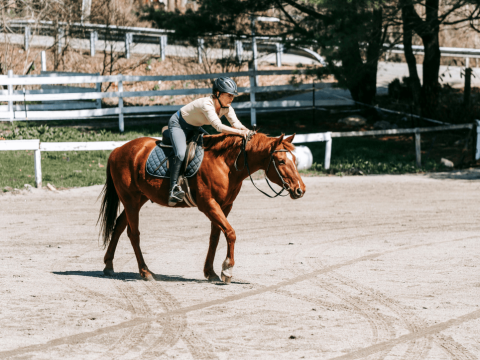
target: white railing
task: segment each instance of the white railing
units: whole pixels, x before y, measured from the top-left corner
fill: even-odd
[[[11,20],[8,22],[9,28],[15,28],[23,34],[24,38],[23,42],[25,49],[29,48],[32,37],[32,27],[39,29],[47,29],[51,31],[56,31],[55,26],[57,25],[59,30],[58,48],[61,52],[63,39],[66,35],[63,29],[68,28],[74,31],[70,36],[80,34],[89,34],[88,38],[90,42],[90,52],[91,56],[95,56],[96,43],[99,39],[99,33],[108,31],[109,35],[109,40],[124,42],[125,57],[130,58],[130,47],[135,43],[158,44],[162,60],[165,60],[166,49],[168,40],[168,34],[174,34],[174,30],[133,27],[85,23],[73,23],[59,22],[56,24],[52,21],[18,20]],[[278,68],[282,65],[282,55],[284,48],[281,37],[259,36],[249,37],[235,35],[236,41],[235,48],[237,60],[242,61],[243,45],[252,46],[252,42],[262,40],[262,46],[270,52],[276,53],[277,63]],[[320,64],[325,65],[324,59],[317,53],[306,48],[298,47],[292,47],[288,52],[310,58],[319,62]],[[198,47],[197,52],[198,59],[201,64],[204,50],[203,47]],[[230,38],[234,36],[228,35],[217,35],[216,38]],[[191,56],[190,51],[185,51],[183,56]],[[199,43],[205,40],[200,38]]]
[[[472,129],[476,126],[474,124],[460,124],[462,125],[441,126],[425,128],[403,129],[382,130],[358,132],[329,132],[323,133],[301,134],[295,136],[293,143],[297,144],[315,142],[325,142],[325,148],[324,169],[330,169],[332,142],[332,138],[347,137],[397,135],[415,133],[416,165],[421,168],[421,156],[420,133],[453,130]],[[80,142],[41,142],[37,139],[33,140],[4,140],[0,141],[0,151],[29,150],[34,150],[35,183],[37,187],[42,187],[41,151],[77,151],[112,150],[123,145],[129,141]],[[480,121],[476,119],[476,125],[477,136],[475,157],[476,161],[480,159]],[[162,139],[157,137],[154,139]]]
[[[0,75],[0,85],[4,85],[9,89],[0,91],[0,102],[7,102],[8,106],[0,106],[0,119],[13,121],[78,119],[91,117],[118,116],[120,132],[124,132],[124,114],[139,114],[168,112],[172,113],[180,109],[182,105],[169,105],[141,106],[123,107],[123,99],[130,97],[147,97],[171,95],[186,95],[211,94],[211,88],[140,91],[123,91],[124,82],[163,81],[178,81],[211,79],[223,76],[236,77],[249,77],[251,86],[238,88],[239,93],[250,93],[250,102],[233,103],[233,108],[240,110],[250,110],[252,127],[256,125],[256,109],[295,108],[316,106],[315,99],[309,100],[255,101],[255,93],[290,90],[313,90],[331,87],[330,83],[269,86],[255,86],[255,76],[305,74],[305,70],[274,70],[272,71],[248,71],[229,73],[159,76],[114,75],[106,76],[94,75],[45,73],[37,75],[18,76],[9,71],[7,75]],[[71,100],[98,100],[112,97],[119,98],[118,106],[114,108],[107,108],[62,110],[67,106],[64,102]],[[66,84],[92,84],[96,84],[96,88],[78,88],[80,92],[73,92],[71,87],[64,90],[57,88],[50,90],[39,90],[13,91],[14,86]],[[118,84],[118,91],[106,92],[99,92],[99,83],[112,82]],[[41,101],[58,102],[57,106],[49,104],[26,105],[26,102],[39,102]],[[21,105],[14,106],[13,102],[24,102],[23,109]]]
[[[480,49],[467,48],[445,47],[439,47],[441,56],[448,57],[452,57],[465,58],[465,67],[468,68],[470,67],[469,60],[471,58],[480,58]],[[383,45],[388,48],[387,53],[395,53],[404,54],[404,45],[398,44],[393,46],[386,44]],[[424,54],[424,46],[416,45],[412,45],[412,49],[414,54]]]

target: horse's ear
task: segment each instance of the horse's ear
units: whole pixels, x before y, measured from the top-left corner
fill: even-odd
[[[277,138],[274,142],[274,148],[278,147],[283,141],[284,137],[284,134],[281,135],[281,136]]]
[[[296,134],[294,132],[294,134],[284,139],[285,142],[292,143],[293,140]]]

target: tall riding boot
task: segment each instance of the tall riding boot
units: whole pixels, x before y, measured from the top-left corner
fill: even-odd
[[[177,183],[182,164],[182,161],[175,157],[170,167],[170,187],[168,203],[169,206],[174,206],[178,203],[183,201],[185,196],[184,192]]]

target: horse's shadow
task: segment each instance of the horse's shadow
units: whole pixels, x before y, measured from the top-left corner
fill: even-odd
[[[56,275],[67,276],[81,276],[97,278],[116,279],[126,281],[136,281],[140,280],[144,281],[138,273],[130,272],[122,272],[116,273],[112,276],[108,276],[103,273],[103,271],[66,271],[62,272],[51,272]],[[224,285],[224,282],[210,282],[205,279],[200,279],[186,278],[182,276],[178,275],[165,275],[153,274],[155,281],[162,282],[176,282],[199,283],[212,283],[218,285]],[[233,284],[249,284],[244,282],[238,282],[232,281]]]

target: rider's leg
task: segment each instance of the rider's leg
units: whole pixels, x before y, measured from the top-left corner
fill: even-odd
[[[185,194],[177,184],[178,178],[185,155],[186,149],[186,136],[184,131],[181,127],[178,121],[178,118],[175,113],[170,120],[168,124],[172,143],[175,152],[175,156],[171,164],[169,164],[170,176],[169,206],[175,206],[179,202],[183,201]]]

